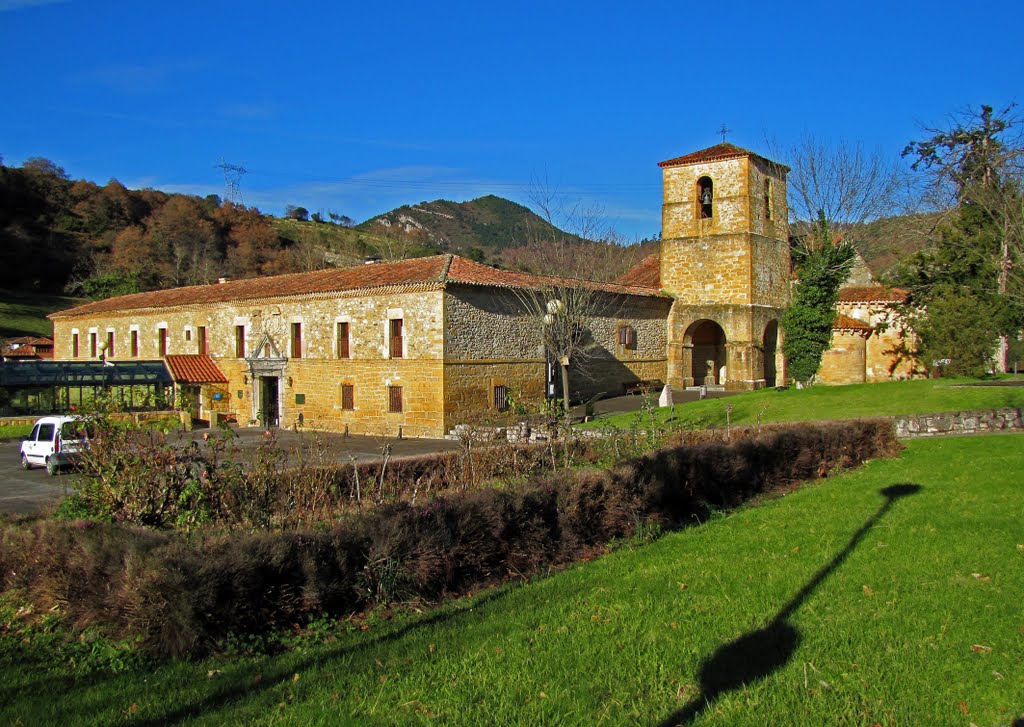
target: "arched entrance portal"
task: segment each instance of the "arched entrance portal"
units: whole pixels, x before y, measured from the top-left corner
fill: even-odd
[[[691,375],[696,386],[707,385],[724,385],[727,378],[726,336],[721,326],[710,320],[703,320],[695,323],[691,326],[686,337],[690,345],[692,353],[692,368]]]
[[[777,354],[778,325],[777,321],[771,321],[766,327],[764,334],[762,347],[764,358],[764,375],[766,387],[775,387],[777,383],[776,354]]]

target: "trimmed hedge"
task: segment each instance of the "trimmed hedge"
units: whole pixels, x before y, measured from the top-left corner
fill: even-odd
[[[810,425],[787,425],[686,435],[686,440],[607,470],[579,470],[538,478],[513,489],[491,489],[440,495],[423,504],[395,503],[350,516],[328,532],[229,534],[159,532],[104,523],[46,521],[5,525],[0,536],[0,588],[27,597],[38,610],[57,606],[77,626],[98,625],[117,637],[137,637],[158,656],[202,654],[228,633],[257,633],[303,621],[311,614],[348,615],[377,604],[419,598],[432,600],[511,577],[526,576],[593,552],[613,539],[632,536],[642,522],[672,528],[704,520],[711,511],[733,507],[767,490],[896,453],[899,449],[890,421],[873,420]]]

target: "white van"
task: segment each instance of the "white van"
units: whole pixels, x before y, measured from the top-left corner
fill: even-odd
[[[30,435],[21,442],[21,465],[23,469],[29,469],[35,466],[45,466],[49,475],[56,475],[60,469],[75,465],[87,448],[89,440],[88,425],[81,417],[67,416],[47,416],[37,420]]]

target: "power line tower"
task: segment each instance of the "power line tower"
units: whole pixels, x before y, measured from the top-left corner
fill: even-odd
[[[239,205],[243,204],[240,188],[240,183],[241,177],[248,171],[241,165],[228,163],[221,156],[220,163],[214,167],[221,169],[224,177],[225,189],[224,200]]]

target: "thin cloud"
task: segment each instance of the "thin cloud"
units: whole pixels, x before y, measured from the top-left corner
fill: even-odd
[[[124,93],[141,93],[160,92],[164,84],[175,77],[189,74],[202,69],[203,65],[197,61],[175,61],[171,62],[148,64],[132,64],[128,63],[114,64],[83,70],[71,75],[69,79],[72,83],[103,86]]]
[[[0,12],[8,12],[28,8],[38,7],[57,4],[63,4],[70,0],[0,0]]]

